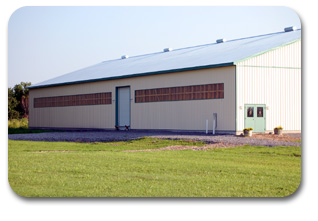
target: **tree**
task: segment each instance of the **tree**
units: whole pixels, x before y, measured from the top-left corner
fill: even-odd
[[[23,110],[24,113],[22,117],[28,118],[29,114],[29,95],[25,96],[27,95],[23,95],[21,98],[21,106]]]
[[[19,113],[20,112],[16,111],[16,107],[17,107],[19,103],[15,97],[14,90],[12,88],[8,88],[8,119],[12,119],[19,118]]]
[[[20,84],[16,84],[13,88],[8,88],[8,118],[10,119],[24,117],[28,118],[29,110],[29,89],[26,88],[32,84],[29,82],[21,82]]]

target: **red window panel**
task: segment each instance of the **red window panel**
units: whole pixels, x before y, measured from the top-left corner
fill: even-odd
[[[200,92],[203,93],[201,92],[205,91],[205,85],[200,85]]]
[[[63,106],[64,102],[64,97],[62,96],[57,98],[59,99],[58,100],[57,105],[59,106]]]
[[[224,85],[222,82],[221,84],[217,84],[197,85],[180,87],[160,88],[153,89],[137,90],[135,92],[135,103],[148,102],[171,101],[193,100],[210,99],[224,98]]]
[[[70,106],[91,105],[111,104],[112,102],[111,98],[112,100],[111,92],[107,92],[103,93],[89,94],[71,95],[63,96],[50,97],[34,98],[34,108],[47,107],[57,107]]]
[[[201,92],[201,99],[206,99],[206,92],[202,91],[204,92]]]
[[[217,99],[221,97],[218,96],[220,95],[218,91],[216,92],[214,93],[216,93],[216,97]]]
[[[212,86],[212,92],[215,92],[217,90],[217,86],[218,85],[214,84]]]

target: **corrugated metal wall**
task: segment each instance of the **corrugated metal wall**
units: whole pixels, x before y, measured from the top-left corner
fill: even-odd
[[[256,66],[277,67],[300,68],[301,66],[301,42],[300,40],[298,41],[287,45],[270,51],[255,57],[250,58],[238,63],[239,66],[245,66],[243,65],[252,66]]]
[[[206,119],[210,119],[209,129],[212,129],[212,117],[213,113],[218,113],[218,130],[224,130],[235,131],[235,66],[230,67],[224,67],[165,74],[147,76],[105,81],[44,88],[34,89],[30,89],[30,127],[99,128],[114,128],[115,122],[116,110],[115,105],[116,87],[125,86],[130,86],[131,90],[131,129],[163,129],[186,130],[205,130],[205,125]],[[140,89],[148,89],[166,87],[182,86],[206,84],[212,83],[224,83],[224,99],[217,99],[186,101],[177,101],[142,103],[134,103],[134,91]],[[74,106],[68,107],[33,108],[33,98],[40,97],[94,93],[99,92],[112,92],[112,96],[113,100],[111,105]]]
[[[267,108],[266,113],[266,129],[271,131],[275,127],[280,125],[283,126],[284,130],[297,131],[301,130],[301,40],[291,44],[290,44],[238,63],[236,69],[237,77],[237,130],[241,132],[244,128],[244,104],[266,104]]]

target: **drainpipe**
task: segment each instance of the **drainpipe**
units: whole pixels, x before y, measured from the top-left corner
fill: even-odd
[[[208,118],[206,121],[206,134],[208,134]]]
[[[217,126],[217,113],[213,113],[213,135],[215,135],[215,130]]]

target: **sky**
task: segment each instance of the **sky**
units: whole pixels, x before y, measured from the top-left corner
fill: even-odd
[[[124,55],[132,56],[162,51],[165,48],[169,47],[174,49],[203,44],[212,43],[217,39],[224,38],[228,40],[283,31],[285,27],[294,26],[301,29],[301,22],[296,12],[287,7],[197,7],[97,7],[54,7],[45,6],[41,7],[23,7],[18,9],[11,15],[8,26],[8,87],[12,87],[21,82],[30,82],[34,84],[89,66],[108,60],[117,59]]]

